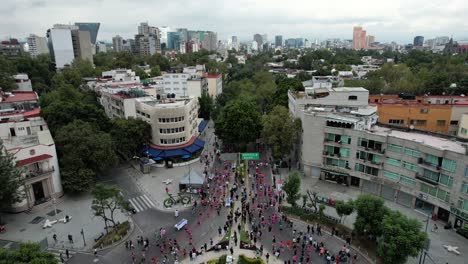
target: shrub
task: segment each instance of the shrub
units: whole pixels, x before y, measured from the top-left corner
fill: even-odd
[[[456,232],[464,237],[468,239],[468,229],[464,228],[458,228]]]
[[[263,259],[259,258],[249,258],[242,254],[240,256],[239,254],[239,259],[237,263],[240,264],[264,264],[264,263]]]
[[[98,248],[107,246],[112,244],[113,243],[121,240],[123,236],[125,236],[130,228],[130,222],[126,221],[122,223],[113,228],[109,228],[109,233],[105,235],[94,244],[93,248]]]

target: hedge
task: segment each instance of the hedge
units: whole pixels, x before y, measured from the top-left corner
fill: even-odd
[[[264,264],[265,262],[260,258],[249,258],[243,254],[239,255],[239,260],[236,262],[239,264]]]
[[[119,224],[114,228],[114,227],[109,228],[109,233],[105,235],[94,244],[93,248],[98,248],[107,246],[122,239],[123,236],[125,236],[130,228],[130,223],[127,221],[124,222]]]

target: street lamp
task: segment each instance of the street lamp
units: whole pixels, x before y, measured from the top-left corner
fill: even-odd
[[[80,234],[81,233],[83,239],[83,243],[86,248],[85,236],[84,235],[84,231],[82,227]]]

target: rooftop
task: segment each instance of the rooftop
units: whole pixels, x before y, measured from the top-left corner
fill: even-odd
[[[5,93],[4,95],[0,95],[0,103],[11,103],[16,102],[33,101],[37,101],[38,97],[36,93],[32,91],[16,91],[12,93]]]
[[[461,154],[466,154],[466,148],[462,142],[450,140],[450,139],[429,135],[420,133],[410,132],[406,132],[389,128],[378,126],[373,126],[371,130],[368,133],[385,136],[393,137],[408,140],[415,142],[421,143],[430,147],[441,150],[446,150],[454,152]]]

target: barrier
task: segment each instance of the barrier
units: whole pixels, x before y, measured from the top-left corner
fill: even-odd
[[[178,230],[182,229],[188,222],[188,220],[187,219],[183,219],[180,221],[176,224],[175,223],[175,228]]]

